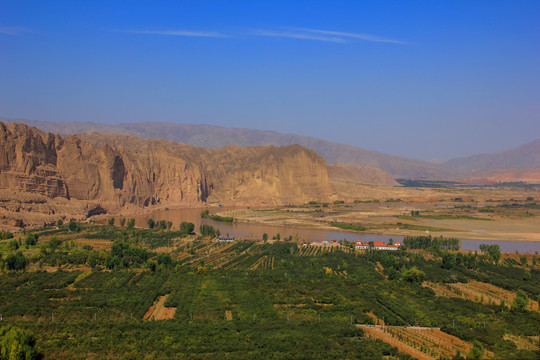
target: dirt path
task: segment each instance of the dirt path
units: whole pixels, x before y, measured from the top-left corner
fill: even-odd
[[[169,294],[159,297],[159,299],[155,301],[153,305],[151,306],[143,317],[144,320],[162,320],[173,319],[175,315],[177,308],[169,307],[164,306],[166,300]]]
[[[140,276],[142,272],[143,271],[139,269],[135,275],[131,278],[127,284],[127,286],[130,286],[133,281],[139,276]]]

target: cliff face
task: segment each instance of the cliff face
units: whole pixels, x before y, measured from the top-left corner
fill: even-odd
[[[311,200],[326,201],[333,198],[334,190],[330,184],[324,160],[312,151],[297,145],[276,148],[272,146],[242,148],[234,146],[230,146],[220,149],[205,149],[183,144],[179,144],[164,140],[143,140],[135,137],[114,135],[93,134],[80,134],[81,139],[98,149],[110,148],[119,153],[124,175],[123,187],[117,190],[122,201],[133,203],[144,206],[155,204],[180,204],[195,205],[207,202],[219,202],[224,205],[277,205],[303,203]]]
[[[328,172],[331,181],[350,181],[364,184],[368,184],[388,186],[399,186],[400,184],[396,181],[387,173],[378,168],[368,167],[362,167],[355,164],[331,163],[328,166]]]
[[[109,209],[131,205],[143,207],[153,205],[198,205],[209,202],[219,202],[225,205],[277,205],[332,200],[335,195],[329,181],[325,161],[312,151],[297,145],[276,148],[272,146],[242,148],[231,146],[220,149],[207,149],[155,139],[147,140],[128,136],[95,134],[83,134],[76,136],[61,136],[50,133],[46,134],[37,129],[20,124],[0,124],[0,189],[39,194],[52,198],[57,197],[89,201]]]

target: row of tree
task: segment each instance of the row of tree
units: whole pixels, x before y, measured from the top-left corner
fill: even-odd
[[[421,249],[434,251],[441,250],[459,250],[461,246],[461,240],[454,238],[433,237],[431,235],[427,236],[405,236],[403,243],[407,248],[412,249]]]

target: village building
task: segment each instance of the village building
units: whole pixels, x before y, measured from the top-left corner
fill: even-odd
[[[218,236],[216,240],[216,241],[221,242],[234,242],[236,238],[232,237]]]
[[[394,251],[399,249],[402,245],[400,241],[396,241],[393,245],[387,245],[389,244],[383,242],[377,241],[372,242],[372,246],[371,247],[369,242],[365,242],[361,240],[357,240],[355,247],[358,250],[366,250],[370,249],[377,250]]]

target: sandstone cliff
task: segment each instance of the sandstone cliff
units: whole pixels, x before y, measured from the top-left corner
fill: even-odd
[[[329,176],[332,182],[337,181],[346,181],[367,184],[389,186],[399,186],[400,184],[396,181],[387,173],[378,168],[359,166],[355,164],[335,163],[330,163],[328,166],[328,170]]]
[[[325,161],[314,152],[297,145],[278,147],[271,146],[242,148],[231,146],[220,149],[207,149],[155,139],[145,140],[130,136],[94,134],[82,134],[75,136],[60,136],[20,124],[0,124],[0,189],[43,195],[49,198],[60,198],[87,202],[87,208],[90,213],[97,208],[113,210],[128,206],[144,207],[155,205],[183,205],[194,206],[216,201],[224,205],[278,205],[332,200],[336,193],[329,181]]]

